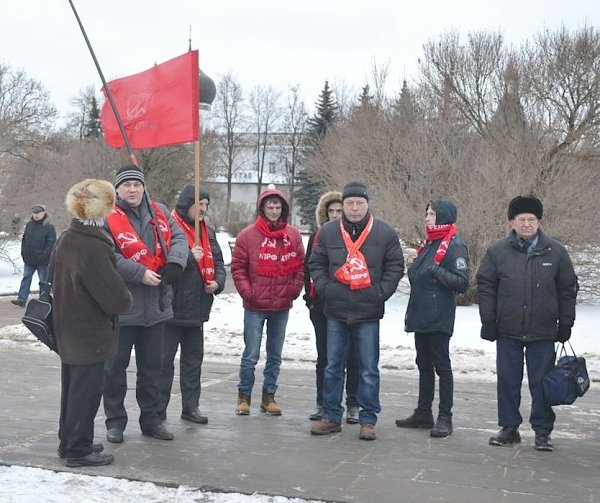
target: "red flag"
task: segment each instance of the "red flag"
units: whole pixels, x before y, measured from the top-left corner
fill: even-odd
[[[199,117],[199,82],[198,51],[194,50],[140,73],[108,82],[109,87],[132,147],[136,150],[190,142],[198,139]],[[125,144],[109,100],[106,99],[101,112],[100,119],[106,142],[112,148],[122,148]]]

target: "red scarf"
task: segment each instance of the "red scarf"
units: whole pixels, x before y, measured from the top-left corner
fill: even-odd
[[[438,240],[442,240],[434,256],[434,263],[439,265],[445,257],[450,243],[457,230],[456,224],[443,224],[441,225],[426,225],[426,239],[419,247],[417,251],[417,257],[422,252],[426,245]]]
[[[155,241],[155,253],[153,254],[134,229],[125,212],[119,206],[115,206],[113,212],[108,216],[107,221],[110,231],[115,241],[117,246],[124,257],[142,265],[148,269],[157,272],[167,263],[167,261],[158,238],[156,222],[151,219],[150,221],[154,233]],[[171,234],[171,229],[168,220],[154,201],[151,201],[168,252],[170,248]]]
[[[200,244],[202,251],[202,257],[197,261],[197,265],[203,280],[204,284],[214,280],[215,276],[214,261],[208,234],[208,228],[203,219],[200,223]],[[179,225],[186,235],[190,249],[195,246],[195,229],[190,225],[174,210],[172,210],[171,215]]]
[[[371,281],[367,263],[365,258],[360,249],[363,244],[370,233],[374,220],[372,214],[365,228],[357,240],[353,242],[349,234],[346,230],[343,225],[342,219],[340,219],[340,229],[347,252],[346,262],[334,273],[339,282],[350,286],[351,290],[355,290],[367,288],[371,287]]]
[[[258,262],[258,275],[263,276],[274,277],[290,275],[302,269],[302,264],[290,239],[286,231],[287,222],[281,228],[274,230],[270,229],[268,221],[263,215],[259,215],[255,223],[256,227],[265,237],[260,246]],[[277,240],[282,240],[282,246],[278,251]]]

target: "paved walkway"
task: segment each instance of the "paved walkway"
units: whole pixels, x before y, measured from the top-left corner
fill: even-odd
[[[532,433],[527,426],[522,429],[523,444],[509,449],[487,446],[488,437],[497,432],[494,384],[466,382],[456,375],[454,434],[447,439],[431,439],[426,431],[401,430],[394,425],[394,419],[410,414],[416,400],[417,380],[383,370],[381,400],[384,408],[377,424],[378,440],[372,443],[358,440],[358,425],[344,425],[342,433],[322,437],[310,436],[307,417],[314,403],[313,370],[282,369],[277,399],[285,411],[282,417],[269,417],[259,413],[259,395],[255,392],[251,416],[241,418],[233,413],[236,395],[237,365],[208,361],[204,364],[202,409],[209,417],[209,425],[200,426],[180,420],[180,397],[177,390],[170,405],[167,422],[176,439],[168,443],[140,435],[133,388],[126,398],[131,420],[125,432],[125,442],[117,445],[104,441],[104,415],[97,416],[96,441],[103,441],[107,451],[115,454],[115,464],[102,468],[68,469],[56,455],[60,388],[60,364],[57,356],[47,351],[35,351],[26,346],[0,346],[0,464],[43,467],[48,469],[118,477],[170,485],[185,485],[215,491],[268,494],[332,501],[381,503],[414,502],[497,502],[508,503],[551,502],[600,502],[600,384],[593,382],[591,391],[573,406],[558,408],[553,453],[534,451]],[[5,298],[0,299],[0,320],[10,319],[12,307]],[[524,387],[523,411],[529,407],[528,393]],[[130,368],[129,383],[133,386],[136,378]],[[260,391],[261,373],[257,373],[256,389]]]

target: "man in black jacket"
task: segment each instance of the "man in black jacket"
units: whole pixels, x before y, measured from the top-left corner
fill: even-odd
[[[182,419],[200,424],[207,424],[208,418],[200,413],[199,404],[201,389],[201,369],[204,353],[203,323],[208,320],[214,296],[222,291],[225,285],[226,275],[222,253],[213,228],[209,227],[204,220],[210,201],[208,192],[200,188],[198,204],[195,200],[195,188],[191,185],[187,185],[182,189],[176,207],[170,214],[187,236],[190,252],[181,280],[173,284],[174,296],[173,307],[174,317],[166,322],[163,356],[163,369],[161,375],[161,391],[163,407],[162,416],[166,419],[166,411],[170,398],[174,375],[174,360],[178,347],[180,347],[180,385],[182,401]],[[195,218],[200,221],[199,244],[195,243]]]
[[[501,431],[489,440],[490,445],[505,446],[520,442],[519,426],[522,420],[519,410],[523,372],[523,353],[525,358],[532,401],[529,421],[535,433],[535,449],[550,452],[553,448],[550,436],[554,426],[555,414],[544,398],[541,379],[554,365],[555,354],[554,341],[566,342],[570,337],[575,317],[575,306],[578,284],[571,260],[563,245],[544,234],[539,227],[543,212],[542,201],[532,196],[518,196],[509,203],[508,218],[512,229],[509,236],[491,245],[483,259],[477,274],[479,309],[482,323],[481,338],[497,343],[497,368],[498,418]]]
[[[46,207],[40,203],[32,207],[32,215],[30,220],[26,225],[21,244],[21,255],[24,263],[23,276],[17,298],[10,303],[22,307],[26,305],[30,291],[33,274],[37,271],[39,279],[40,296],[48,291],[49,287],[48,282],[48,267],[50,256],[56,240],[56,232],[54,227],[50,222],[50,217],[46,211]]]
[[[327,366],[325,372],[323,395],[323,418],[311,428],[311,434],[322,435],[341,431],[341,422],[343,411],[341,404],[344,370],[349,353],[350,341],[354,343],[359,366],[358,396],[360,429],[359,438],[363,440],[376,440],[375,425],[381,409],[379,399],[379,320],[384,316],[384,303],[395,291],[404,271],[404,261],[399,239],[394,229],[387,223],[372,216],[368,206],[368,193],[365,185],[359,182],[349,182],[342,191],[343,215],[341,219],[328,222],[321,228],[317,245],[313,249],[308,265],[318,297],[325,299],[324,311],[327,318]]]

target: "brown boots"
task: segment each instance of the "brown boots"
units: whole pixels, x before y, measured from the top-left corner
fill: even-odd
[[[260,406],[260,410],[270,415],[278,416],[282,415],[282,411],[275,401],[273,393],[265,393],[263,392],[261,405]],[[238,392],[238,397],[235,412],[238,415],[249,415],[250,413],[251,397]]]
[[[238,393],[238,397],[235,412],[238,415],[249,415],[250,411],[251,397],[247,395],[241,394],[243,393]]]
[[[280,416],[282,413],[282,411],[275,401],[273,393],[265,393],[263,392],[261,405],[260,406],[260,410],[270,415]]]

